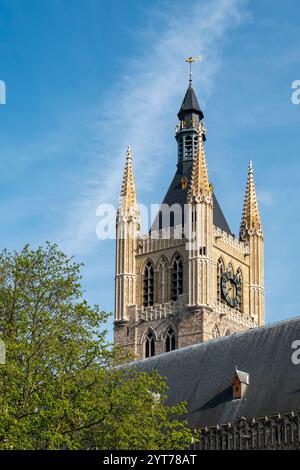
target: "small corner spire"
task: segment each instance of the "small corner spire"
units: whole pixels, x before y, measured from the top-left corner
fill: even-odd
[[[244,204],[243,210],[242,219],[240,230],[240,239],[245,240],[247,236],[253,234],[257,234],[262,236],[263,232],[262,227],[259,208],[256,191],[254,176],[253,166],[253,162],[250,160],[249,166],[247,182]]]
[[[127,148],[126,159],[129,160],[129,159],[132,160],[132,150],[130,145],[129,144]]]
[[[135,182],[133,171],[132,160],[132,152],[130,144],[127,149],[126,156],[126,161],[124,171],[122,184],[120,196],[120,208],[124,212],[132,208],[137,209],[137,202]]]
[[[197,154],[193,162],[192,172],[188,198],[190,202],[197,201],[195,202],[200,202],[204,197],[212,195],[212,188],[209,182],[208,170],[207,169],[205,153],[204,145],[205,139],[205,135],[206,131],[203,123],[199,123],[198,136],[199,141]]]

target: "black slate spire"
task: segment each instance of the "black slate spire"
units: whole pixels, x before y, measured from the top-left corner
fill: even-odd
[[[176,139],[178,143],[178,159],[177,170],[162,203],[170,207],[174,204],[179,204],[182,208],[184,214],[184,207],[187,203],[188,185],[185,189],[183,186],[183,180],[189,184],[191,177],[194,158],[197,154],[199,142],[198,140],[199,124],[204,117],[199,105],[195,92],[192,86],[192,80],[190,79],[189,87],[186,93],[181,107],[178,116],[180,120],[180,124],[176,129]],[[229,234],[231,234],[230,228],[216,198],[215,194],[213,194],[214,201],[213,206],[213,224]],[[174,226],[174,220],[170,220],[168,224],[161,223],[158,214],[152,227],[153,231]]]
[[[198,144],[198,132],[200,123],[204,117],[204,115],[200,107],[194,90],[192,86],[192,80],[190,77],[189,85],[182,103],[178,116],[180,123],[176,128],[176,139],[178,143],[178,165],[182,167],[188,161],[193,161],[197,152]],[[205,135],[204,136],[204,140],[206,140]]]
[[[186,93],[180,109],[178,113],[178,117],[180,121],[184,120],[187,114],[195,114],[200,117],[199,118],[199,122],[200,121],[204,118],[204,115],[200,107],[194,90],[192,86],[192,81],[190,80],[189,86]]]

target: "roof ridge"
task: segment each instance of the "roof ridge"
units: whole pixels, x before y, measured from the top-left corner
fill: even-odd
[[[165,352],[156,356],[150,358],[144,359],[140,359],[127,364],[127,365],[132,364],[138,364],[145,361],[149,362],[168,355],[174,355],[186,350],[206,347],[208,345],[217,343],[225,341],[230,341],[236,338],[256,332],[262,331],[274,328],[286,324],[295,322],[300,320],[300,315],[272,323],[261,326],[253,328],[240,332],[218,338],[195,344],[174,350],[169,352]]]

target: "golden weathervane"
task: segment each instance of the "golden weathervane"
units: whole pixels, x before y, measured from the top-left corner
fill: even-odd
[[[187,58],[186,57],[185,62],[189,63],[190,69],[189,76],[190,74],[190,83],[192,80],[192,64],[193,62],[197,62],[202,60],[202,57],[200,56],[193,57],[191,56]]]

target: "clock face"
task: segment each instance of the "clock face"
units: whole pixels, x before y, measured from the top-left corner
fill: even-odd
[[[225,272],[222,277],[221,283],[222,291],[223,294],[225,299],[228,304],[229,305],[234,308],[237,308],[240,303],[241,299],[241,284],[239,278],[236,276],[231,272]]]

